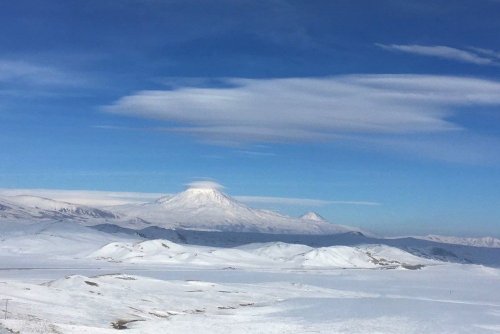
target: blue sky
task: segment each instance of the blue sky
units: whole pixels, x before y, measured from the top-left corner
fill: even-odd
[[[231,195],[318,199],[318,205],[267,202],[254,204],[297,216],[311,208],[332,221],[387,234],[426,233],[500,236],[500,48],[498,41],[500,2],[492,0],[470,1],[141,1],[21,1],[3,3],[0,13],[0,158],[0,188],[51,188],[174,193],[196,178],[210,178],[223,184]]]

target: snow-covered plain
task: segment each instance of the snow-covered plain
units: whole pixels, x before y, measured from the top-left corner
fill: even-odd
[[[494,333],[500,331],[500,270],[479,265],[446,263],[417,257],[399,249],[382,245],[336,246],[316,248],[303,245],[277,242],[245,245],[233,248],[225,248],[176,244],[167,240],[145,240],[137,236],[104,233],[75,223],[56,222],[32,225],[2,222],[0,248],[0,298],[10,298],[7,319],[0,321],[0,327],[15,333],[115,333],[120,327],[131,333],[355,333]]]
[[[26,194],[0,197],[0,333],[114,333],[119,330],[135,333],[451,333],[500,333],[500,249],[493,239],[461,239],[441,237],[415,238],[377,238],[355,228],[331,224],[313,212],[298,218],[288,217],[270,211],[252,209],[215,189],[195,187],[177,195],[164,197],[154,201],[99,208]],[[3,299],[9,299],[6,313]]]
[[[492,333],[499,330],[498,272],[476,267],[465,268],[461,265],[447,265],[420,271],[341,270],[326,271],[276,272],[270,271],[184,270],[169,268],[150,273],[145,267],[141,276],[128,274],[110,274],[91,277],[74,275],[36,285],[15,281],[6,281],[0,285],[0,293],[11,298],[8,320],[1,321],[5,327],[24,333],[114,333],[120,323],[132,333],[185,333],[192,331],[203,333],[333,333]],[[491,289],[480,287],[477,283],[487,285]]]

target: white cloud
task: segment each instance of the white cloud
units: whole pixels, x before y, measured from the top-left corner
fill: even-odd
[[[220,190],[224,189],[224,186],[214,181],[208,180],[197,180],[199,181],[194,181],[187,184],[188,189],[189,188],[196,189],[211,189]]]
[[[235,153],[242,156],[253,157],[272,157],[277,156],[277,154],[272,152],[255,151],[249,150],[236,150]]]
[[[498,57],[493,50],[470,48],[470,51],[460,49],[441,45],[430,46],[420,45],[404,45],[392,44],[388,45],[382,44],[375,44],[384,49],[426,56],[436,57],[480,65],[500,65],[497,61]]]
[[[469,49],[478,53],[481,54],[488,56],[492,58],[495,58],[500,60],[500,52],[489,49],[473,47],[469,47]]]
[[[368,201],[346,201],[324,200],[319,199],[299,198],[277,197],[253,196],[233,196],[238,200],[242,202],[249,203],[279,204],[286,205],[313,206],[341,205],[354,205],[371,206],[375,206],[382,205],[378,202]]]
[[[0,82],[3,82],[11,84],[32,85],[37,86],[45,86],[76,85],[81,83],[81,79],[76,76],[56,68],[49,66],[36,64],[23,61],[0,59]]]
[[[457,107],[473,106],[500,105],[500,82],[488,80],[462,77],[426,75],[349,75],[323,78],[251,79],[226,79],[225,83],[230,87],[205,88],[187,87],[168,90],[141,91],[122,98],[111,105],[104,107],[105,112],[164,120],[177,125],[165,126],[166,130],[192,134],[206,141],[228,143],[306,141],[331,141],[348,139],[354,135],[369,134],[386,134],[445,133],[464,129],[450,120],[457,112]]]

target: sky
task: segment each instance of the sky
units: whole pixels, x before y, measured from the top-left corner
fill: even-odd
[[[334,223],[352,225],[383,234],[409,234],[500,235],[500,45],[498,40],[500,4],[497,0],[417,1],[287,1],[283,0],[179,1],[140,0],[34,1],[17,0],[1,4],[0,17],[0,188],[90,190],[121,192],[176,193],[195,180],[212,180],[222,184],[230,195],[253,198],[253,205],[296,216],[313,209]]]

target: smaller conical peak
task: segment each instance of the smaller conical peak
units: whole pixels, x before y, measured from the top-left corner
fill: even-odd
[[[324,222],[328,221],[320,215],[315,212],[308,212],[300,217],[300,219],[307,220],[323,222]]]

